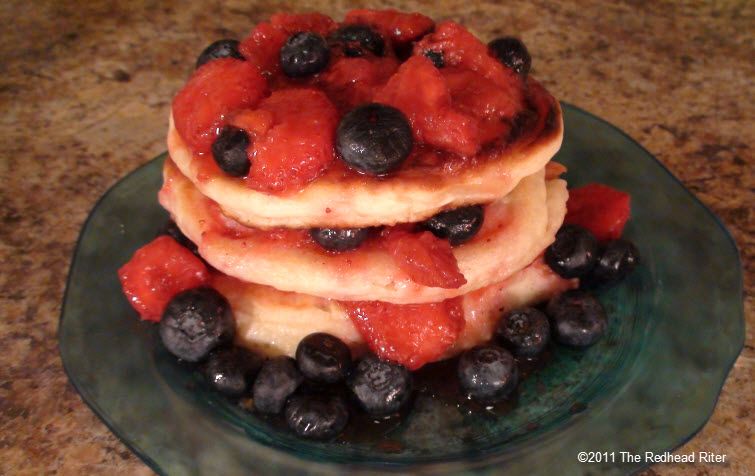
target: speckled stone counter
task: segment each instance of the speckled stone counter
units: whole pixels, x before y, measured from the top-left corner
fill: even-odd
[[[199,51],[216,38],[245,35],[254,23],[279,10],[321,10],[340,18],[351,2],[203,2],[80,2],[7,0],[0,3],[0,201],[0,258],[3,262],[0,283],[0,474],[142,474],[150,471],[114,437],[77,396],[63,372],[56,342],[57,321],[71,254],[82,223],[100,195],[127,172],[163,151],[170,99],[188,75]],[[755,470],[755,307],[755,211],[754,105],[755,3],[747,0],[710,2],[620,1],[529,1],[485,2],[441,0],[437,2],[373,1],[359,4],[419,10],[437,19],[452,18],[462,22],[486,40],[502,33],[522,36],[534,57],[533,72],[557,97],[588,110],[619,126],[646,147],[721,217],[739,244],[745,270],[747,331],[746,346],[729,377],[711,420],[680,452],[704,450],[728,455],[726,465],[659,465],[646,471],[650,474],[752,474]]]

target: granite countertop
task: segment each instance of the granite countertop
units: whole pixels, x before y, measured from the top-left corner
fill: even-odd
[[[212,2],[81,2],[8,0],[0,4],[0,109],[2,157],[0,161],[0,257],[3,263],[0,288],[0,473],[123,474],[150,473],[146,467],[118,441],[82,402],[63,374],[55,333],[73,245],[89,211],[104,191],[129,171],[165,150],[164,138],[171,98],[190,72],[198,52],[216,38],[245,35],[255,22],[278,10],[321,10],[340,18],[348,2],[256,2],[252,1]],[[397,1],[360,3],[422,11],[437,19],[452,18],[465,24],[485,40],[504,33],[522,36],[534,57],[533,72],[558,98],[585,108],[624,129],[656,156],[723,220],[739,244],[745,269],[747,342],[728,379],[709,424],[679,451],[702,450],[728,454],[725,466],[653,466],[647,474],[745,474],[755,470],[755,341],[752,334],[755,327],[755,162],[751,147],[755,140],[753,88],[755,3],[746,0],[685,2],[632,0],[609,2],[583,0],[482,2],[463,0],[441,0],[437,2]]]

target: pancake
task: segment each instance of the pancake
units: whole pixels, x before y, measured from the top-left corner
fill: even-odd
[[[167,140],[170,156],[184,175],[189,178],[202,193],[217,203],[225,214],[246,225],[261,228],[280,227],[364,227],[421,221],[443,210],[470,204],[491,202],[505,196],[516,187],[520,180],[541,170],[560,147],[564,135],[560,106],[554,101],[546,127],[535,137],[519,140],[490,157],[470,163],[451,173],[442,165],[409,167],[400,169],[387,178],[371,177],[354,173],[346,174],[335,168],[297,192],[286,195],[275,195],[253,190],[246,185],[242,179],[229,176],[222,172],[209,157],[195,157],[176,130],[171,116]]]
[[[236,320],[238,344],[268,355],[285,355],[294,356],[298,343],[308,334],[316,332],[326,332],[341,338],[357,356],[366,350],[366,345],[341,304],[337,301],[296,293],[285,292],[266,286],[246,283],[221,274],[215,274],[212,279],[211,285],[222,293],[229,301]],[[458,339],[444,357],[449,357],[490,339],[500,315],[506,311],[546,300],[553,296],[576,286],[576,280],[566,280],[559,277],[539,259],[505,280],[463,296],[465,327]]]
[[[342,253],[328,253],[314,243],[292,246],[285,242],[272,240],[263,232],[244,227],[223,215],[216,204],[206,197],[167,160],[164,171],[165,183],[159,195],[160,202],[171,214],[180,229],[198,246],[200,254],[214,267],[221,272],[246,282],[268,285],[281,290],[340,300],[379,300],[398,304],[436,302],[470,292],[507,278],[527,265],[551,243],[564,218],[567,194],[565,181],[558,179],[544,181],[544,169],[524,179],[511,193],[487,206],[483,227],[472,240],[453,249],[459,268],[467,280],[466,284],[456,290],[425,286],[414,282],[397,265],[383,248],[366,242],[356,250]]]

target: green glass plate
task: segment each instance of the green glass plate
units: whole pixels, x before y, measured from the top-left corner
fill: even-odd
[[[325,474],[393,472],[492,474],[505,469],[507,474],[622,474],[645,467],[644,453],[672,450],[693,436],[710,417],[725,378],[744,343],[744,328],[741,268],[735,244],[719,220],[644,149],[614,126],[570,105],[563,106],[566,131],[563,146],[556,159],[569,167],[568,179],[571,187],[598,180],[632,194],[632,217],[625,234],[639,245],[644,262],[628,281],[600,296],[610,314],[609,335],[584,353],[558,348],[552,363],[522,384],[515,409],[502,418],[484,412],[469,414],[432,399],[418,398],[408,419],[354,444],[302,441],[204,390],[191,371],[177,364],[159,345],[154,324],[140,322],[122,295],[116,272],[138,247],[151,240],[166,216],[156,201],[165,154],[136,170],[112,187],[96,205],[83,228],[72,263],[59,326],[59,346],[65,369],[82,398],[117,436],[159,474]],[[580,451],[615,452],[615,462],[579,463]],[[639,462],[621,462],[620,450],[644,455]]]

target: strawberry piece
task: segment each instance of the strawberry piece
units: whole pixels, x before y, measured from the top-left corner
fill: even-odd
[[[525,106],[524,85],[520,77],[489,54],[488,48],[462,26],[452,22],[440,23],[435,32],[423,38],[415,47],[415,54],[422,54],[427,51],[442,53],[446,67],[441,71],[451,94],[453,103],[455,108],[480,120],[478,127],[480,143],[486,143],[508,135],[513,120]]]
[[[272,113],[270,111],[259,109],[255,109],[251,110],[244,110],[234,115],[230,121],[229,121],[231,125],[244,129],[253,137],[264,135],[273,125],[274,118]]]
[[[412,371],[428,363],[438,359],[455,343],[465,324],[460,297],[437,303],[401,305],[377,301],[343,302],[352,321],[373,352],[381,358],[402,364]]]
[[[371,26],[377,30],[384,38],[388,38],[395,43],[407,43],[416,40],[433,29],[434,25],[433,20],[426,16],[418,13],[407,13],[398,11],[393,9],[377,10],[357,9],[347,13],[344,20],[344,24],[366,24]]]
[[[268,22],[259,23],[252,31],[247,38],[240,43],[239,50],[246,59],[253,64],[257,65],[262,72],[272,74],[280,73],[279,53],[282,46],[291,35],[300,32],[313,32],[325,36],[337,26],[330,17],[319,13],[295,14],[280,13],[272,16]]]
[[[340,57],[332,59],[328,68],[319,77],[319,83],[336,105],[343,111],[347,111],[361,104],[370,102],[375,90],[382,86],[387,80],[398,68],[399,64],[397,59],[391,56],[369,58],[359,57]]]
[[[455,289],[460,287],[467,282],[465,278],[459,269],[458,264],[448,241],[437,238],[430,232],[411,233],[400,229],[386,230],[383,239],[383,245],[387,250],[398,267],[409,276],[412,281],[425,286]]]
[[[564,223],[579,225],[591,231],[600,242],[619,238],[630,215],[630,195],[602,184],[592,183],[569,191],[569,197],[567,203],[567,213]]]
[[[422,56],[414,56],[401,65],[398,70],[375,96],[375,101],[393,106],[402,111],[410,121],[416,141],[425,143],[463,155],[474,155],[481,146],[477,119],[452,108],[451,95],[442,75],[429,60]]]
[[[334,106],[323,92],[312,89],[288,89],[275,92],[259,104],[258,110],[269,114],[259,114],[253,127],[247,130],[254,136],[253,146],[248,148],[248,155],[252,166],[245,181],[250,188],[266,192],[279,193],[300,189],[322,174],[335,157],[334,148],[335,131],[338,121],[338,113]]]
[[[246,62],[235,59],[226,58],[212,61],[204,65],[197,70],[173,100],[172,109],[175,126],[179,134],[192,150],[197,153],[208,153],[219,130],[225,123],[226,117],[235,111],[256,105],[266,92],[267,82],[255,67]]]
[[[156,322],[160,321],[164,310],[171,298],[179,292],[206,284],[210,278],[205,264],[189,250],[179,244],[170,236],[161,236],[137,250],[129,261],[120,268],[118,272],[123,291],[132,307],[138,312],[142,319]]]
[[[501,119],[512,118],[523,108],[523,96],[521,88],[501,88],[496,83],[477,72],[453,67],[448,67],[441,70],[452,97],[453,102],[457,109],[479,118],[496,119],[499,123]]]
[[[506,137],[511,129],[511,120],[522,107],[522,93],[517,89],[498,87],[494,82],[475,72],[452,67],[441,70],[452,97],[453,104],[456,109],[478,119],[479,139],[482,144],[494,141],[502,137]]]
[[[442,53],[446,66],[456,66],[462,69],[476,72],[495,83],[498,87],[513,90],[506,93],[513,96],[518,94],[521,101],[523,85],[521,78],[512,70],[504,66],[495,58],[489,54],[488,47],[462,26],[455,22],[447,21],[438,24],[434,32],[421,39],[414,47],[414,54],[420,55],[427,51],[433,51]]]

